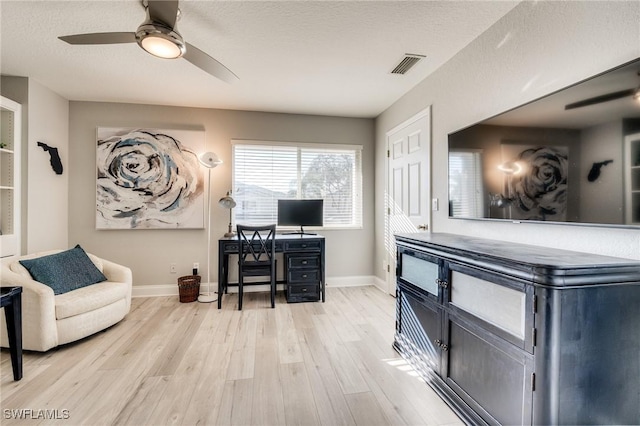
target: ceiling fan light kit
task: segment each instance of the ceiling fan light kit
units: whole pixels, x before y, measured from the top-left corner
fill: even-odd
[[[159,58],[174,59],[181,57],[186,51],[186,46],[182,37],[177,31],[152,23],[145,23],[139,27],[136,33],[136,40],[139,46],[149,53]]]

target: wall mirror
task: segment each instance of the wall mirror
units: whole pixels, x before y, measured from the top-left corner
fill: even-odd
[[[449,170],[449,217],[463,218],[593,224],[609,226],[640,227],[640,58],[537,100],[450,134],[448,138]]]

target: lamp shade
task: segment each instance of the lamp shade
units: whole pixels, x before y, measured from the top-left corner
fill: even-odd
[[[206,152],[202,154],[201,154],[199,158],[200,163],[204,166],[208,168],[214,168],[223,163],[223,162],[215,153],[211,152]]]
[[[219,206],[220,206],[227,209],[231,209],[235,207],[236,207],[236,203],[234,199],[230,196],[228,195],[226,196],[221,198],[218,202]]]

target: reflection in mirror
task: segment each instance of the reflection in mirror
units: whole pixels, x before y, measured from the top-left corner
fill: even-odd
[[[494,117],[449,135],[449,213],[450,217],[582,223],[606,225],[640,226],[640,60],[636,60],[543,98]]]

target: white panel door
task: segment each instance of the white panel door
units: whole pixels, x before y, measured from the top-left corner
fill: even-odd
[[[430,107],[424,111],[387,133],[388,158],[387,195],[386,245],[388,262],[388,271],[387,278],[389,294],[395,295],[395,277],[393,273],[396,259],[394,234],[399,233],[429,231],[430,211],[429,207],[430,189]]]

